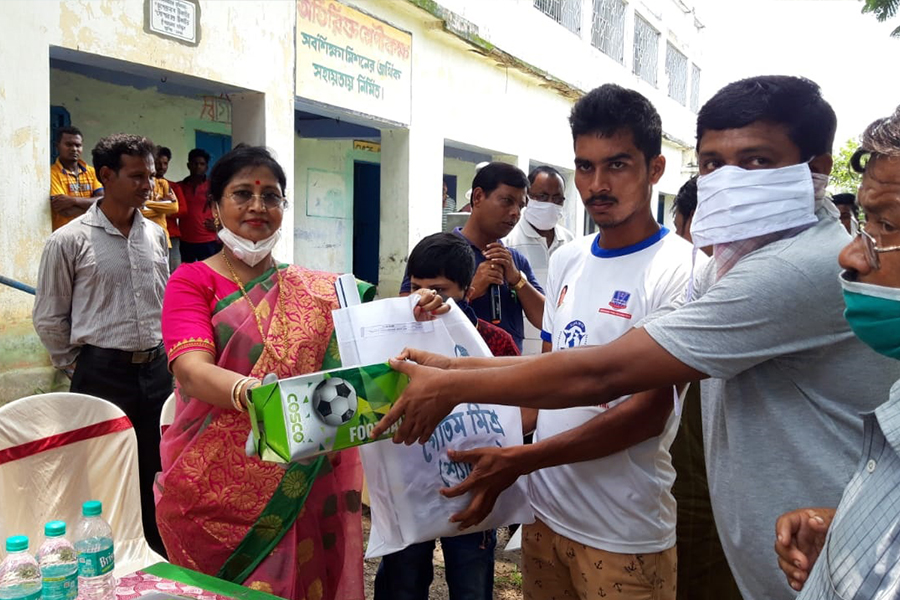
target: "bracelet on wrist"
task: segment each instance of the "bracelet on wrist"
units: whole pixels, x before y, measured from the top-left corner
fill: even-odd
[[[511,289],[515,291],[519,291],[523,287],[527,281],[523,273],[519,271],[520,276],[517,282],[511,285]]]
[[[248,383],[256,380],[251,377],[244,377],[237,380],[232,387],[231,394],[231,401],[234,409],[240,412],[246,412],[247,408],[247,404],[243,400],[245,391]]]
[[[243,379],[241,378],[234,381],[230,393],[230,399],[232,406],[236,410],[240,410],[239,406],[237,405],[236,400],[237,389]]]
[[[260,379],[251,378],[244,387],[241,394],[241,398],[245,409],[249,407],[251,402],[251,398],[250,393],[252,389],[261,385]]]

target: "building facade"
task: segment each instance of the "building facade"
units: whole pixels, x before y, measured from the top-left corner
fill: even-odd
[[[186,175],[187,151],[200,146],[217,157],[239,142],[270,146],[287,171],[289,207],[277,256],[310,267],[354,274],[377,283],[382,296],[397,292],[408,252],[418,240],[441,227],[440,181],[444,180],[461,208],[478,162],[503,159],[527,170],[539,164],[553,164],[571,180],[573,172],[572,142],[566,119],[573,103],[583,92],[608,81],[639,90],[653,101],[663,118],[667,172],[657,188],[659,220],[670,223],[668,203],[692,171],[695,115],[700,99],[702,24],[683,0],[278,0],[249,3],[236,0],[60,0],[37,3],[13,0],[5,2],[0,54],[12,58],[0,86],[0,175],[7,184],[0,201],[4,225],[0,230],[0,275],[33,285],[43,244],[50,232],[49,177],[55,128],[71,123],[83,131],[86,158],[99,137],[121,131],[145,135],[174,152],[167,178],[177,181]],[[0,284],[0,402],[65,384],[53,371],[31,324],[32,296]],[[566,224],[579,234],[588,230],[574,185],[567,186]]]

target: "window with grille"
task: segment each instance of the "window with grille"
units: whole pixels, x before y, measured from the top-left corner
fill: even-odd
[[[692,63],[691,84],[691,88],[690,109],[696,114],[699,110],[700,78],[700,68],[696,65]]]
[[[581,9],[583,0],[533,0],[533,6],[560,24],[573,33],[580,34],[581,28]]]
[[[634,26],[634,49],[633,72],[652,85],[657,86],[659,42],[659,33],[644,19],[636,14]]]
[[[687,106],[688,68],[688,64],[687,57],[675,48],[671,43],[667,43],[666,60],[666,71],[668,82],[668,95],[683,105]]]
[[[593,0],[592,45],[620,63],[624,65],[624,46],[626,5],[623,0]]]

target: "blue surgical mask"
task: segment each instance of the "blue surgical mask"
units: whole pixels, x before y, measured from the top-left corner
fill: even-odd
[[[844,316],[856,336],[864,343],[880,354],[896,359],[900,359],[900,289],[848,280],[843,273],[840,278],[845,304]]]

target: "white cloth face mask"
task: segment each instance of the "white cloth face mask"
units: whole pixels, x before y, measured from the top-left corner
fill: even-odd
[[[552,202],[544,202],[531,200],[525,208],[523,212],[523,218],[536,229],[541,230],[549,230],[554,228],[558,223],[562,215],[563,207]]]
[[[812,174],[806,162],[776,169],[747,170],[734,166],[723,166],[708,175],[701,176],[698,181],[698,202],[691,226],[691,230],[694,246],[698,248],[742,240],[815,223],[815,192]]]
[[[224,244],[231,250],[235,257],[249,266],[253,267],[269,255],[281,237],[280,229],[276,231],[273,235],[257,242],[253,242],[237,235],[227,228],[223,226],[218,232],[218,236]]]

